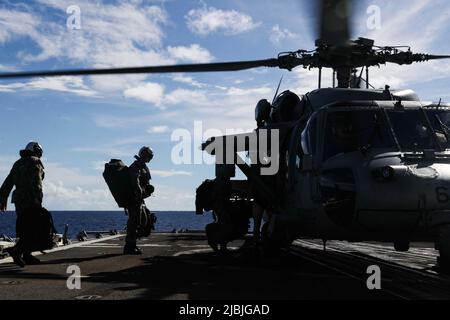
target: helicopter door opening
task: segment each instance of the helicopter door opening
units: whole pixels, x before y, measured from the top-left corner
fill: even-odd
[[[337,225],[343,227],[351,227],[356,218],[356,199],[357,191],[354,171],[354,167],[361,161],[361,157],[372,149],[395,149],[395,144],[390,134],[389,128],[381,109],[352,108],[343,110],[328,110],[325,114],[324,138],[322,163],[319,174],[318,183],[321,203],[328,218]]]
[[[293,189],[296,194],[297,199],[301,204],[301,208],[305,210],[303,213],[311,211],[311,217],[308,218],[304,217],[304,227],[310,223],[314,226],[315,216],[315,211],[317,204],[314,199],[318,199],[318,190],[317,177],[314,170],[318,165],[313,162],[317,159],[316,155],[317,145],[319,145],[318,130],[321,112],[316,112],[311,116],[306,124],[299,123],[296,129],[295,134],[292,139],[290,153],[291,155],[289,163],[289,175]],[[312,220],[307,222],[309,218]]]
[[[316,153],[316,145],[318,141],[317,128],[318,118],[317,113],[311,117],[301,135],[299,147],[297,151],[297,159],[296,164],[297,168],[306,171],[311,171],[313,168],[313,158]]]

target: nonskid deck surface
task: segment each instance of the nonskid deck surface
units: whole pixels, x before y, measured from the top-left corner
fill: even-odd
[[[148,239],[144,239],[138,244],[145,253],[141,256],[122,256],[123,236],[110,237],[90,242],[76,244],[71,247],[59,249],[38,257],[44,262],[40,265],[20,268],[6,260],[0,261],[0,299],[246,299],[396,299],[397,297],[384,290],[368,290],[365,280],[346,276],[346,274],[310,259],[305,259],[298,255],[285,252],[278,258],[258,259],[251,255],[236,256],[236,252],[227,256],[219,256],[213,253],[207,244],[204,233],[185,233],[171,234],[155,233]],[[79,267],[81,274],[81,289],[70,290],[67,285],[69,275],[68,268],[72,266]],[[244,241],[235,241],[228,246],[236,251]],[[305,248],[317,252],[319,248]],[[383,246],[379,246],[374,251],[379,252]],[[73,278],[69,283],[74,284]]]

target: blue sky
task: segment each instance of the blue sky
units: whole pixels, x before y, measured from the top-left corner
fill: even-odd
[[[1,124],[0,147],[0,180],[5,178],[20,149],[30,140],[37,140],[44,146],[46,173],[44,204],[51,210],[108,210],[116,208],[101,176],[102,164],[111,158],[120,158],[129,163],[141,145],[152,145],[156,156],[151,166],[157,193],[147,204],[155,210],[193,210],[195,189],[204,179],[214,175],[214,167],[210,165],[173,165],[170,152],[176,143],[170,140],[173,131],[181,127],[193,131],[194,121],[202,120],[205,129],[251,129],[254,125],[254,107],[260,98],[271,99],[280,77],[284,76],[283,89],[290,89],[300,94],[315,88],[317,72],[298,69],[293,72],[260,69],[233,73],[65,78],[0,81],[0,118]],[[225,1],[163,0],[95,1],[59,0],[7,1],[0,2],[0,71],[86,67],[113,67],[273,58],[281,51],[313,48],[315,36],[309,1],[231,0]],[[449,33],[450,3],[445,0],[425,1],[421,0],[381,1],[357,1],[354,36],[372,37],[380,45],[411,45],[413,50],[434,53],[450,53]],[[391,66],[372,71],[372,84],[379,88],[389,83],[393,88],[414,88],[424,100],[449,100],[450,65],[447,61],[403,67]],[[71,30],[66,27],[67,7],[77,5],[81,11],[81,30]],[[365,10],[372,4],[380,7],[380,29],[369,30],[366,23],[369,16]],[[325,72],[325,86],[331,83]]]

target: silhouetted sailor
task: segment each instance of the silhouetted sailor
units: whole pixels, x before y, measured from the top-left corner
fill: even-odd
[[[15,263],[23,267],[26,264],[35,264],[41,262],[31,254],[32,241],[33,215],[39,214],[42,208],[43,193],[42,188],[42,182],[44,178],[44,167],[40,159],[43,153],[42,147],[36,142],[29,142],[25,149],[20,151],[21,158],[15,162],[9,174],[0,189],[0,211],[5,212],[7,208],[7,200],[14,186],[15,190],[12,195],[12,201],[15,205],[17,217],[16,228],[16,234],[19,240],[12,251],[10,253],[13,258]]]
[[[249,226],[249,220],[251,213],[251,209],[246,200],[238,195],[232,188],[230,180],[217,178],[214,180],[207,180],[202,183],[197,190],[196,195],[196,208],[197,214],[203,214],[204,210],[213,212],[214,218],[214,222],[206,225],[206,232],[208,243],[215,252],[227,253],[227,244],[232,241],[243,237],[247,234]]]
[[[154,192],[154,187],[150,184],[151,176],[150,171],[147,165],[153,158],[154,155],[152,149],[148,147],[142,147],[137,156],[135,156],[136,161],[129,167],[129,171],[133,195],[133,199],[130,205],[126,208],[128,213],[127,231],[126,242],[124,249],[124,254],[132,254],[130,255],[143,254],[136,244],[138,235],[138,229],[142,223],[141,219],[145,216],[145,211],[147,210],[144,200],[149,197]]]

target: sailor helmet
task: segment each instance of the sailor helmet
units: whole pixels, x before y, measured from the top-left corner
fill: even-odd
[[[26,145],[25,149],[30,151],[36,156],[40,158],[43,154],[43,149],[41,145],[39,143],[35,142],[30,142]]]
[[[149,158],[150,160],[153,159],[154,154],[152,149],[149,147],[148,147],[145,146],[140,149],[138,154],[139,158]]]

